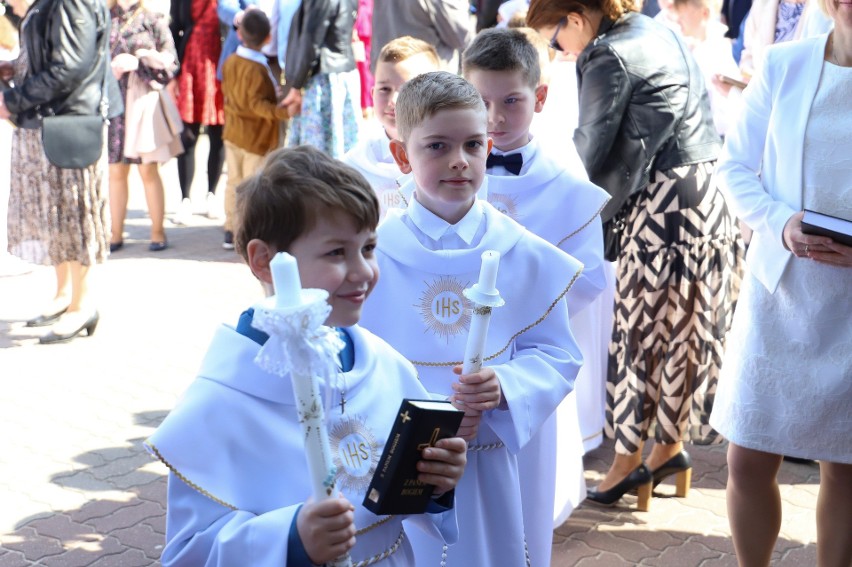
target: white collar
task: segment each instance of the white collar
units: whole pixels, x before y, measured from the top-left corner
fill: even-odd
[[[268,66],[268,60],[266,56],[260,51],[254,50],[242,45],[237,47],[236,54],[241,57],[265,65],[263,66]]]
[[[387,135],[384,128],[378,128],[375,132],[371,133],[369,140],[369,144],[372,150],[374,158],[381,163],[388,163],[396,165],[395,161],[391,153],[389,144],[391,140]]]
[[[444,236],[448,234],[455,234],[467,244],[471,246],[484,218],[484,214],[478,200],[474,200],[474,204],[460,221],[452,225],[439,217],[419,203],[416,198],[410,199],[407,211],[408,215],[415,227],[428,237],[437,242]]]

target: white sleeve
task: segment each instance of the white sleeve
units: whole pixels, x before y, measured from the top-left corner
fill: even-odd
[[[767,61],[759,75],[753,79],[744,93],[742,112],[727,137],[716,171],[717,182],[733,214],[768,242],[773,243],[774,251],[783,254],[787,251],[783,243],[783,229],[789,219],[796,211],[785,203],[772,197],[765,189],[760,176],[762,168],[775,165],[762,163],[772,115],[773,86],[770,81],[773,53],[770,49]]]
[[[514,352],[508,362],[493,366],[501,385],[503,397],[508,406],[508,410],[496,409],[483,413],[483,420],[503,442],[511,453],[515,454],[531,439],[560,403],[573,389],[574,381],[582,363],[582,355],[570,330],[567,304],[563,298],[542,322],[517,338],[513,346]]]
[[[256,567],[282,567],[287,565],[288,537],[291,524],[295,519],[299,505],[290,506],[259,515],[239,510],[233,510],[206,497],[170,473],[168,484],[168,501],[166,527],[166,545],[161,558],[163,567],[235,567],[245,565]]]
[[[572,318],[593,301],[606,287],[606,275],[603,262],[603,230],[600,215],[596,214],[589,224],[561,244],[560,248],[575,258],[583,264],[583,270],[566,295],[569,314]]]

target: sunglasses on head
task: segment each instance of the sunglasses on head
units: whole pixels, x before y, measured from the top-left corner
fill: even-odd
[[[564,50],[561,47],[558,42],[557,37],[561,29],[567,22],[567,16],[559,20],[557,24],[556,28],[552,37],[549,44],[550,48],[560,52]]]

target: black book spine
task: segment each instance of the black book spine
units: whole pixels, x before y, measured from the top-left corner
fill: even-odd
[[[394,424],[362,505],[376,514],[417,514],[425,512],[435,487],[418,480],[417,462],[422,459],[422,449],[433,445],[440,439],[454,435],[464,414],[447,403],[444,409],[429,409],[415,405],[425,400],[405,400],[401,404]]]
[[[406,416],[410,416],[413,425],[406,427],[399,427],[396,423],[392,430],[376,472],[368,489],[364,502],[364,506],[376,514],[385,514],[388,503],[395,495],[400,494],[405,480],[398,472],[404,465],[403,461],[410,444],[414,438],[416,418],[419,410],[406,402],[400,408],[397,418],[399,422],[399,414],[406,412]]]

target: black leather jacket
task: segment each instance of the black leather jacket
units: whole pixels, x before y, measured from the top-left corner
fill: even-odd
[[[28,75],[22,83],[4,91],[4,101],[19,127],[40,128],[42,116],[68,114],[93,115],[100,113],[102,86],[106,72],[108,97],[108,116],[113,117],[123,113],[123,105],[117,83],[110,70],[110,59],[108,50],[110,18],[105,2],[96,0],[37,0],[31,7],[21,40],[27,52],[29,62]]]
[[[291,23],[288,40],[285,67],[286,86],[294,88],[303,88],[308,79],[315,73],[334,73],[354,70],[356,65],[351,45],[353,28],[358,6],[358,0],[303,0]]]
[[[614,22],[604,18],[597,37],[580,54],[577,61],[579,96],[579,125],[574,135],[574,141],[592,182],[608,191],[613,196],[601,214],[604,222],[614,216],[629,196],[647,184],[653,171],[663,171],[676,167],[715,160],[721,147],[721,141],[714,127],[707,93],[701,72],[688,49],[673,31],[642,14],[629,12]]]

